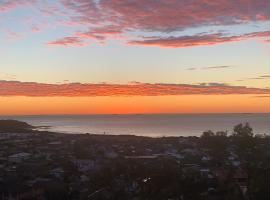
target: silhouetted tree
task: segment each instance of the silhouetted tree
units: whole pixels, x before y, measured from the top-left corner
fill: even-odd
[[[210,137],[215,136],[215,133],[213,131],[209,130],[204,132],[203,133],[201,137]]]
[[[239,155],[243,162],[249,165],[252,157],[252,155],[256,146],[256,140],[253,133],[253,129],[250,127],[249,123],[245,123],[247,124],[239,124],[234,127],[234,131],[232,137],[233,135],[233,140],[235,144],[238,155]]]
[[[234,131],[233,135],[235,136],[242,137],[253,137],[254,133],[253,135],[253,130],[250,126],[249,123],[245,123],[245,124],[244,126],[241,122],[241,124],[239,124],[234,127]]]
[[[227,131],[218,131],[217,133],[216,131],[216,136],[223,137],[227,137],[228,134]]]

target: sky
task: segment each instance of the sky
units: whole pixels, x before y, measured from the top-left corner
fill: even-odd
[[[78,114],[116,114],[149,113],[217,113],[270,112],[270,0],[221,0],[217,1],[205,0],[52,0],[0,0],[0,115]]]

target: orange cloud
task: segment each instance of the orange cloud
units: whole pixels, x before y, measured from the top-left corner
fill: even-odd
[[[243,86],[232,86],[224,84],[216,83],[212,83],[196,85],[186,84],[166,84],[158,83],[154,84],[144,83],[122,84],[95,84],[87,83],[89,84],[76,83],[50,84],[31,82],[7,81],[0,81],[0,96],[64,96],[69,97],[92,96],[92,97],[97,96],[150,96],[181,95],[217,95],[240,94],[270,94],[270,89],[258,88],[251,88]]]

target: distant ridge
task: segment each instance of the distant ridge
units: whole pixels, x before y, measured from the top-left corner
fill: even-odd
[[[14,120],[0,120],[0,133],[7,132],[9,133],[20,132],[32,131],[34,127],[25,122]]]

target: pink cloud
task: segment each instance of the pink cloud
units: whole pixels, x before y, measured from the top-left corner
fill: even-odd
[[[14,9],[23,7],[27,7],[31,6],[36,3],[37,3],[37,0],[2,0],[4,1],[0,1],[0,12],[7,12]]]
[[[128,38],[124,37],[128,44],[139,45],[145,45],[167,47],[183,47],[207,45],[214,45],[222,43],[239,41],[255,37],[259,37],[267,41],[269,36],[267,32],[239,36],[231,34],[231,36],[225,36],[219,33],[213,33],[193,35],[186,35],[180,36],[174,33],[198,27],[217,26],[222,25],[233,31],[229,26],[239,24],[245,25],[251,22],[263,22],[270,21],[270,14],[269,10],[270,4],[270,0],[218,0],[220,1],[207,0],[134,0],[60,0],[53,2],[46,2],[39,0],[6,0],[0,2],[0,12],[5,12],[20,7],[30,5],[45,15],[55,19],[57,26],[62,25],[69,25],[75,29],[73,35],[54,41],[48,43],[52,45],[77,46],[81,46],[85,45],[85,40],[91,39],[103,42],[111,38],[123,39],[123,35],[127,34]],[[152,38],[146,38],[147,32],[157,36]],[[137,39],[132,38],[131,35],[135,36],[139,33],[143,36],[137,36]],[[36,28],[32,27],[32,32],[40,31]]]
[[[223,37],[221,33],[220,35],[219,33],[217,34],[200,35],[186,36],[175,37],[161,38],[153,38],[141,40],[138,40],[130,41],[129,44],[136,45],[158,46],[163,47],[177,47],[177,48],[181,47],[202,46],[209,45],[213,45],[227,42],[231,42],[240,41],[241,37],[232,36],[230,37]]]
[[[244,23],[251,21],[266,21],[270,19],[270,14],[268,9],[270,6],[270,2],[267,0],[254,1],[246,0],[222,0],[218,1],[206,0],[197,0],[193,1],[185,0],[159,0],[161,1],[151,0],[147,1],[143,0],[133,0],[129,1],[125,0],[113,0],[109,1],[105,0],[96,1],[92,0],[62,0],[62,3],[68,8],[74,11],[77,14],[71,19],[86,23],[99,25],[100,23],[107,24],[118,25],[119,30],[128,29],[158,31],[162,31],[166,32],[174,30],[181,30],[192,27],[211,25],[226,25]]]
[[[79,38],[77,37],[66,37],[64,38],[63,38],[50,42],[46,43],[49,45],[56,46],[84,46],[88,44],[86,43]]]
[[[20,33],[14,31],[8,30],[6,32],[7,39],[10,41],[15,41],[19,40],[23,38],[23,35]]]
[[[232,86],[224,84],[216,83],[202,84],[198,85],[184,84],[164,84],[158,83],[154,84],[144,83],[120,84],[106,84],[108,83],[95,84],[87,83],[89,84],[75,83],[50,84],[31,82],[7,81],[0,81],[0,96],[64,96],[68,97],[85,96],[90,96],[88,97],[97,96],[153,96],[176,95],[216,95],[239,94],[258,94],[265,95],[270,94],[270,89],[258,88],[250,88],[242,86]]]
[[[88,31],[84,32],[78,32],[77,35],[83,38],[93,39],[97,40],[101,40],[102,41],[107,39],[107,37],[111,37],[119,35],[123,34],[122,33],[121,28],[114,26],[106,26],[102,27],[99,27],[93,28]]]
[[[198,46],[213,45],[231,42],[236,42],[248,39],[257,38],[265,38],[270,37],[270,31],[267,31],[263,32],[257,32],[245,34],[237,36],[225,36],[221,33],[211,34],[186,36],[172,37],[165,37],[145,39],[129,41],[128,43],[134,45],[158,46],[163,47],[172,47],[176,48],[189,47]]]
[[[270,31],[264,31],[262,32],[256,32],[248,34],[245,34],[249,37],[266,37],[264,38],[270,37]]]
[[[37,33],[37,32],[41,32],[41,28],[40,27],[36,25],[32,25],[31,29],[33,33],[34,32]]]
[[[163,33],[164,37],[158,37],[150,39],[146,39],[142,37],[137,40],[128,39],[128,44],[145,45],[150,45],[168,47],[184,47],[200,45],[213,45],[221,43],[239,41],[247,38],[235,36],[226,37],[218,33],[214,34],[210,34],[189,36],[185,35],[180,37],[171,35],[172,36],[165,36],[174,31],[180,31],[195,27],[201,27],[215,25],[224,25],[245,24],[249,22],[262,21],[270,21],[270,14],[268,9],[270,6],[270,1],[266,0],[257,1],[243,0],[222,0],[218,1],[204,0],[197,0],[193,1],[185,0],[159,0],[161,1],[151,0],[147,1],[143,0],[113,0],[109,1],[103,0],[96,1],[92,0],[61,0],[62,4],[68,9],[72,11],[73,15],[69,15],[69,24],[82,24],[89,27],[89,31],[81,31],[77,32],[76,36],[86,39],[91,39],[103,41],[110,37],[120,35],[124,33],[142,32]],[[257,35],[256,37],[263,37]]]

